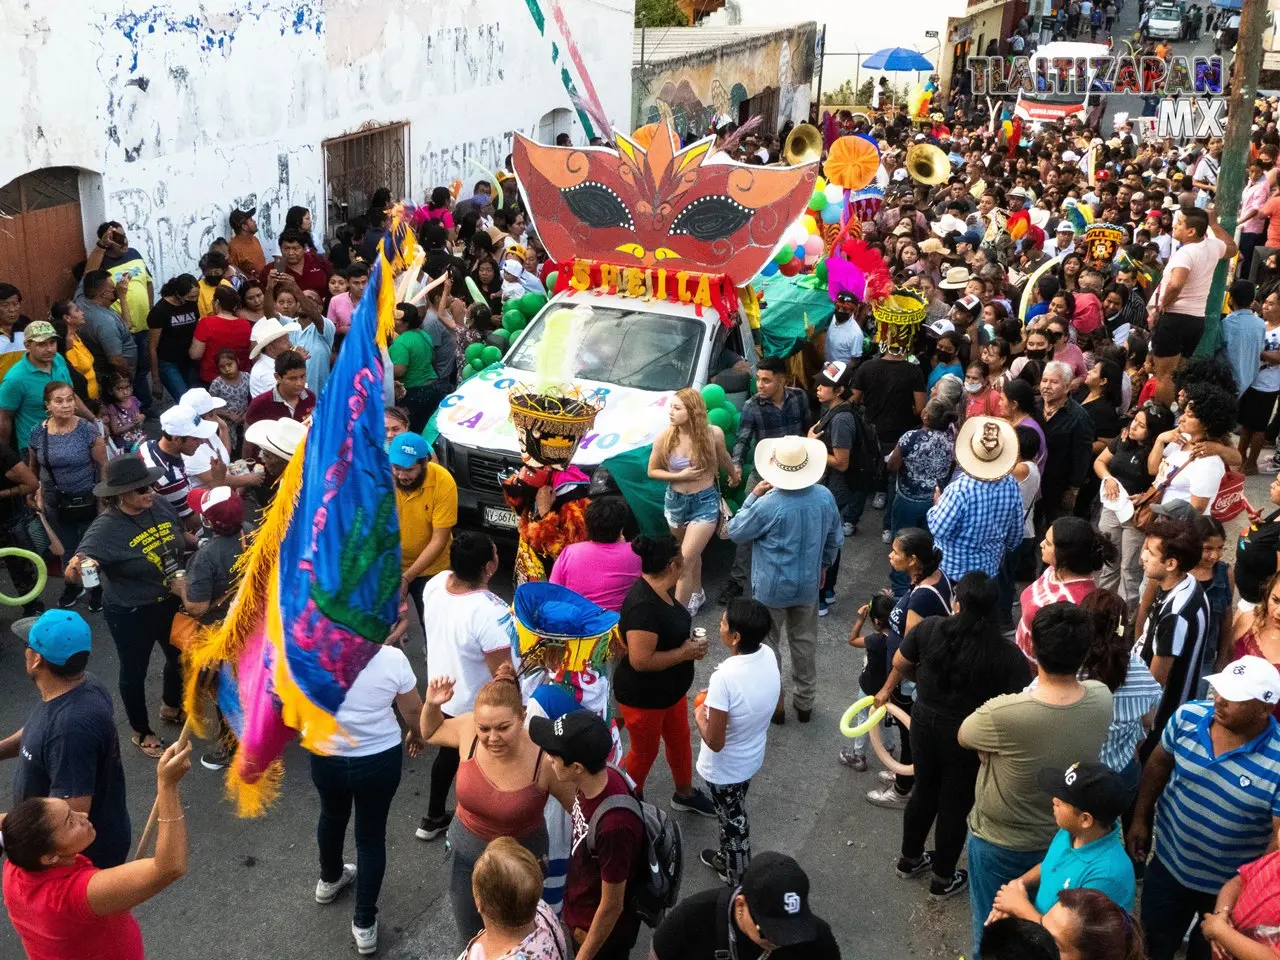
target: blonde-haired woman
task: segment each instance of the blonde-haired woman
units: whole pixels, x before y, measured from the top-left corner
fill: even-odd
[[[457,960],[563,960],[569,956],[562,928],[554,911],[542,900],[543,872],[535,856],[510,837],[499,837],[489,843],[475,864],[472,875],[472,891],[476,908],[484,923],[483,929],[471,941]]]
[[[720,496],[716,481],[720,468],[728,472],[730,485],[737,485],[741,471],[731,462],[722,429],[709,422],[706,405],[700,393],[691,387],[678,390],[669,408],[669,426],[654,442],[648,466],[648,477],[669,483],[664,502],[664,514],[673,535],[680,544],[683,557],[683,570],[676,589],[676,599],[695,616],[706,600],[701,583],[701,554],[715,532],[719,519]]]

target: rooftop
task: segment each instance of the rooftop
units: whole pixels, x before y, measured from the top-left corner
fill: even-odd
[[[662,27],[636,30],[633,35],[633,65],[640,66],[656,62],[682,58],[704,52],[735,45],[754,38],[768,36],[803,26],[799,23],[762,26]]]

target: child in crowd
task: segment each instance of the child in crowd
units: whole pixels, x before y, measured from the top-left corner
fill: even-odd
[[[106,378],[105,396],[109,398],[104,406],[104,415],[110,440],[122,452],[130,452],[147,439],[142,425],[145,419],[140,402],[133,394],[132,384],[128,378],[119,374],[114,374]]]
[[[322,308],[324,315],[328,316],[330,304],[335,297],[348,292],[349,288],[348,281],[339,271],[335,271],[328,279],[328,294],[325,296]]]
[[[231,443],[230,453],[234,458],[238,457],[242,445],[245,413],[250,399],[249,378],[241,373],[235,351],[228,349],[218,353],[217,362],[219,376],[210,383],[209,392],[212,397],[223,399],[227,405],[218,412],[229,428]]]
[[[523,264],[512,256],[502,262],[502,277],[501,296],[504,305],[510,301],[518,299],[528,292],[521,281],[524,271]]]
[[[893,596],[879,594],[859,609],[857,619],[847,640],[851,647],[865,650],[866,657],[864,667],[859,677],[859,689],[863,695],[874,695],[882,689],[888,677],[892,655],[889,645],[889,618],[895,603]],[[867,734],[852,739],[852,744],[840,751],[839,762],[857,771],[867,771],[865,752]],[[865,722],[869,714],[869,709],[862,709],[855,719],[855,725]],[[865,636],[861,635],[864,626],[869,618],[872,628]]]
[[[1230,633],[1234,584],[1231,568],[1222,558],[1225,545],[1225,529],[1222,523],[1210,515],[1201,515],[1194,521],[1203,541],[1201,561],[1192,572],[1204,591],[1209,607],[1209,619],[1201,666],[1200,697],[1209,697],[1208,684],[1204,678],[1214,673],[1219,651],[1219,643]]]
[[[1280,951],[1280,899],[1276,895],[1277,870],[1280,866],[1280,851],[1274,851],[1239,868],[1238,874],[1224,886],[1218,894],[1214,913],[1205,913],[1200,932],[1214,948],[1214,954],[1238,958],[1271,956]]]

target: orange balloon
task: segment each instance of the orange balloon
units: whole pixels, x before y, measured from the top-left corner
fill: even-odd
[[[708,689],[703,689],[698,691],[694,698],[694,708],[695,710],[701,707],[705,701],[708,694]]]
[[[829,182],[848,190],[859,190],[869,185],[874,179],[880,164],[879,152],[876,146],[862,136],[846,136],[838,139],[832,144],[823,170]]]

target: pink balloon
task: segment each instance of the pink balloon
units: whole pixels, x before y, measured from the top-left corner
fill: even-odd
[[[823,239],[816,235],[808,235],[803,243],[803,247],[807,255],[812,256],[820,255],[824,249]]]

